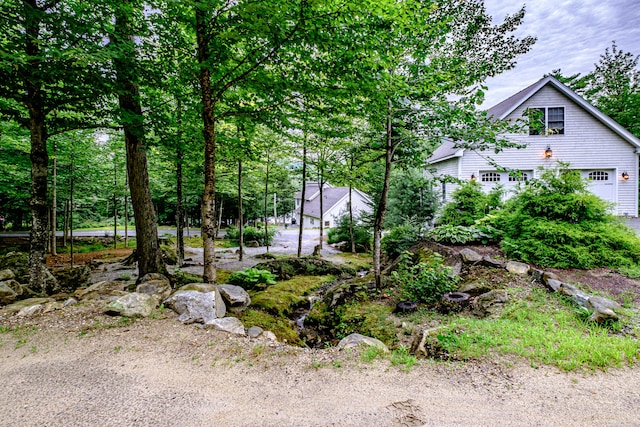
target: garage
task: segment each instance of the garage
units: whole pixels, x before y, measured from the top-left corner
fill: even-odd
[[[582,170],[580,175],[588,181],[588,189],[594,194],[607,202],[614,203],[616,202],[616,173],[614,169],[601,169],[597,170]]]

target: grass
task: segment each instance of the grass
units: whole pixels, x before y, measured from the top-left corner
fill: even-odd
[[[526,299],[516,301],[508,305],[501,317],[497,319],[479,319],[461,316],[453,318],[438,337],[439,342],[445,350],[461,359],[487,358],[496,355],[516,355],[526,359],[534,366],[541,364],[556,366],[566,371],[581,370],[606,370],[607,368],[634,365],[640,350],[640,342],[632,338],[612,335],[612,326],[615,330],[618,325],[600,325],[585,321],[587,313],[576,309],[570,304],[539,289],[533,289]]]

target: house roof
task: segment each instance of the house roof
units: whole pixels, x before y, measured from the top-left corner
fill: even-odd
[[[605,114],[585,100],[553,76],[547,76],[538,81],[492,107],[486,113],[495,120],[501,120],[505,119],[515,110],[528,100],[545,86],[550,85],[572,100],[578,105],[623,139],[635,147],[640,149],[640,140],[631,133]],[[454,141],[446,140],[442,144],[426,162],[433,164],[455,157],[460,157],[463,153],[463,149],[457,149],[454,154],[455,146]]]
[[[331,187],[329,188],[324,188],[322,192],[323,208],[325,213],[349,194],[349,187]],[[320,197],[315,197],[311,200],[307,199],[304,208],[304,215],[316,218],[320,218]]]

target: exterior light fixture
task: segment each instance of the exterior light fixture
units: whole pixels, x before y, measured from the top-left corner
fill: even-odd
[[[621,175],[622,179],[626,181],[627,180],[629,180],[629,175],[625,170]]]
[[[547,145],[546,150],[545,148],[544,154],[545,158],[551,158],[553,154],[552,150],[550,146],[551,145]]]
[[[473,181],[476,181],[476,176],[472,173],[470,178],[472,182]]]

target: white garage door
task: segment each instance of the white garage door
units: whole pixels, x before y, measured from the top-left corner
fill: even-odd
[[[616,199],[615,176],[616,178],[615,170],[586,170],[582,172],[582,176],[588,180],[588,188],[592,193],[606,201],[613,203],[617,202]]]
[[[527,181],[533,177],[533,170],[524,170],[516,172],[500,172],[493,170],[495,171],[480,171],[479,174],[480,182],[483,188],[483,191],[488,192],[496,185],[501,185],[505,191],[505,199],[510,198],[515,193],[516,187],[519,184]]]

